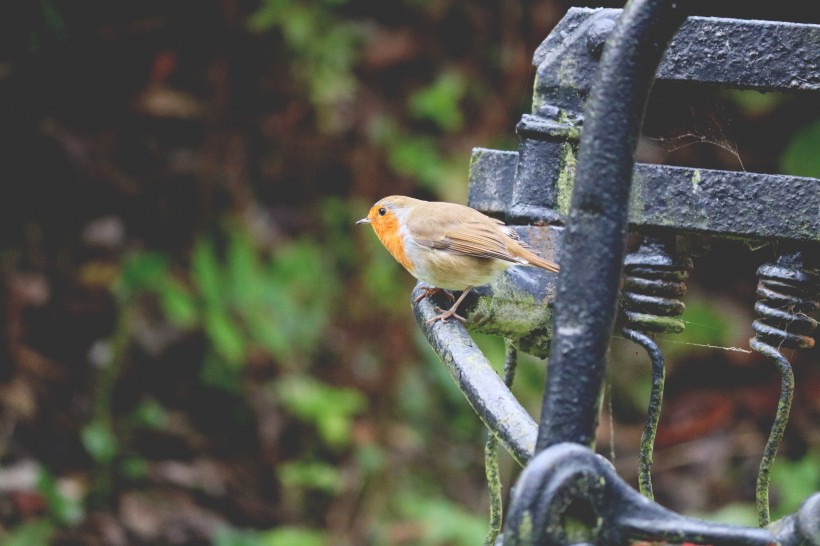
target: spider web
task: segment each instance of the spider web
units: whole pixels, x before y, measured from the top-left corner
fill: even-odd
[[[682,115],[679,124],[682,128],[665,135],[643,135],[646,139],[658,145],[668,153],[672,153],[685,148],[696,145],[709,145],[725,151],[737,161],[737,165],[745,172],[746,168],[739,152],[736,139],[733,135],[732,124],[733,116],[719,96],[714,96],[705,101],[695,105],[688,106]]]

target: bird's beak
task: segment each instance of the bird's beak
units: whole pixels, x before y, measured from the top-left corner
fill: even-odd
[[[366,217],[357,221],[356,224],[370,224],[371,222],[372,221],[368,218]]]

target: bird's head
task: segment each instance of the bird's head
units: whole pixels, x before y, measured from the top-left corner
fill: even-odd
[[[382,199],[377,202],[371,207],[367,216],[357,221],[356,224],[370,224],[378,235],[395,235],[399,228],[400,223],[411,208],[420,201],[404,196],[390,196]]]

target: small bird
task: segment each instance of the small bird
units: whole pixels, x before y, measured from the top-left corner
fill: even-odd
[[[465,322],[463,317],[456,314],[456,310],[472,287],[488,284],[500,276],[511,265],[529,265],[558,273],[559,266],[536,255],[518,236],[516,232],[499,220],[487,216],[467,206],[445,202],[429,202],[404,196],[389,196],[378,201],[371,207],[367,216],[355,223],[370,224],[383,245],[402,266],[416,278],[432,286],[415,301],[441,289],[463,291],[450,308],[426,322],[431,323],[439,320],[445,323],[451,316]]]

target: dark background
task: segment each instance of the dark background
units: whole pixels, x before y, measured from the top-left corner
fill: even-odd
[[[515,123],[529,108],[533,72],[530,55],[571,4],[557,1],[294,0],[120,1],[37,0],[0,5],[0,489],[0,541],[7,544],[156,544],[237,546],[371,544],[473,545],[483,541],[487,516],[482,426],[416,330],[407,302],[413,281],[378,244],[370,230],[353,224],[377,198],[393,193],[465,203],[468,159],[472,146],[516,149]],[[730,522],[754,523],[754,478],[778,393],[775,367],[748,351],[757,266],[777,255],[777,249],[734,241],[699,241],[682,336],[661,336],[670,357],[667,394],[655,455],[656,497],[670,508]],[[645,161],[820,177],[820,113],[816,97],[675,87],[654,89],[639,155]],[[793,357],[798,386],[792,418],[775,472],[772,498],[775,515],[789,511],[820,485],[817,349]],[[616,336],[599,446],[628,480],[635,481],[636,453],[648,391],[648,364],[637,347]],[[812,2],[713,2],[704,14],[818,23],[820,16]],[[514,391],[537,417],[545,364],[527,357]],[[504,359],[500,340],[480,337],[478,341],[496,364]],[[504,458],[504,485],[511,484],[518,470]]]

